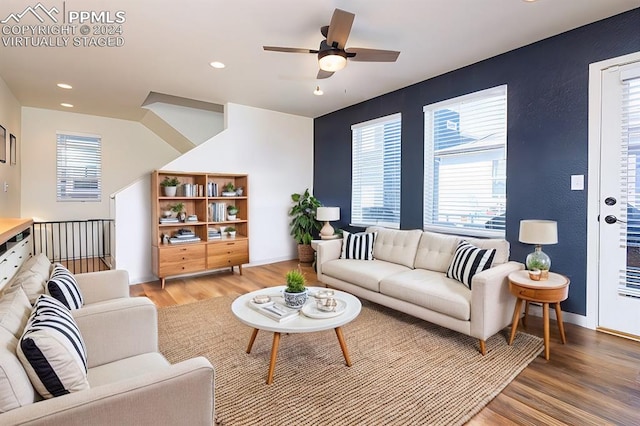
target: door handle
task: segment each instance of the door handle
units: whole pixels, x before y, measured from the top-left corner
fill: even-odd
[[[614,215],[607,215],[605,218],[605,222],[608,224],[614,224],[617,222],[624,223],[624,224],[628,223],[619,219]]]

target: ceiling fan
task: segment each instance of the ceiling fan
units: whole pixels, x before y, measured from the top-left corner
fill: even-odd
[[[265,51],[272,51],[290,53],[310,53],[317,54],[320,69],[317,75],[318,80],[330,77],[335,72],[345,67],[348,59],[352,61],[375,62],[395,62],[401,52],[396,51],[362,48],[351,48],[345,49],[345,45],[351,29],[355,16],[354,14],[340,9],[335,9],[329,25],[321,27],[321,32],[325,39],[321,41],[320,46],[318,50],[311,49],[270,46],[263,46]]]

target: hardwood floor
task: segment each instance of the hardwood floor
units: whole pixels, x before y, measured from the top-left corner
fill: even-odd
[[[489,404],[467,424],[472,425],[510,425],[514,424],[533,425],[640,425],[640,343],[565,323],[567,345],[562,345],[556,323],[551,321],[551,358],[546,362],[542,354],[535,360]],[[285,272],[298,266],[296,261],[291,261],[243,269],[243,275],[226,271],[193,278],[167,280],[165,289],[161,290],[159,281],[131,286],[131,296],[148,296],[159,307],[189,303],[208,298],[226,295],[238,295],[264,287],[282,285]],[[530,315],[527,322],[527,332],[542,337],[542,319]],[[318,284],[315,273],[310,266],[303,266],[309,285]]]

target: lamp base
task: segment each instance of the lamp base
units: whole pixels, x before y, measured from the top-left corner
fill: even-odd
[[[527,255],[525,263],[528,270],[532,271],[537,270],[541,271],[540,280],[544,280],[548,279],[548,272],[550,268],[551,261],[548,255],[542,251],[540,245],[536,245],[534,252]]]
[[[326,236],[322,235],[319,237],[323,240],[327,240],[338,239],[340,236],[336,234],[333,235],[329,236]]]
[[[334,228],[330,225],[329,221],[325,221],[324,225],[320,231],[320,235],[321,239],[332,239],[336,238]]]

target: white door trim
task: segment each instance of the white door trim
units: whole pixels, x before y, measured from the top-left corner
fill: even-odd
[[[640,52],[634,53],[590,64],[589,69],[588,120],[588,158],[587,211],[587,254],[586,277],[586,327],[594,329],[598,326],[598,296],[599,256],[599,231],[597,218],[599,213],[600,185],[600,144],[602,122],[601,117],[601,75],[602,71],[613,66],[622,65],[640,60]]]

